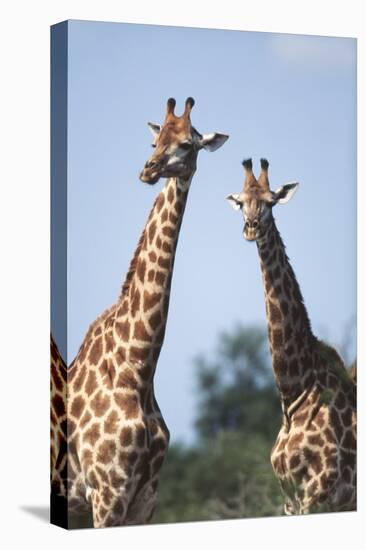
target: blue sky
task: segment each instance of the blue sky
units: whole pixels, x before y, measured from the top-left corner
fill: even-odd
[[[147,187],[137,177],[151,151],[147,121],[162,122],[167,97],[174,96],[180,112],[188,95],[196,99],[191,121],[200,132],[220,131],[231,135],[227,143],[215,153],[201,152],[187,205],[177,250],[167,331],[156,374],[156,396],[174,439],[191,439],[196,398],[193,359],[199,353],[213,353],[219,333],[239,323],[265,325],[264,299],[256,247],[242,238],[242,219],[225,201],[225,195],[241,190],[243,179],[242,158],[251,156],[257,171],[260,156],[269,158],[271,187],[275,188],[292,179],[300,182],[299,190],[288,205],[276,207],[275,216],[303,294],[315,334],[338,346],[343,343],[347,324],[351,326],[356,313],[356,41],[352,39],[73,21],[69,23],[68,158],[68,364],[72,361],[90,323],[116,300],[134,250],[154,200],[165,181]],[[356,356],[356,341],[351,338],[347,360]]]

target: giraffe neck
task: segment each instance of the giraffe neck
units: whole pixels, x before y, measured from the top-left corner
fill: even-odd
[[[120,295],[115,323],[117,335],[127,342],[127,359],[138,368],[138,364],[145,372],[144,378],[152,379],[163,342],[167,320],[172,276],[176,249],[189,189],[193,173],[187,181],[179,178],[170,178],[156,199],[141,236]]]
[[[285,251],[285,247],[275,224],[274,219],[266,233],[257,243],[264,286],[269,340],[275,378],[285,408],[295,401],[314,381],[314,346],[315,338],[312,333],[310,323],[298,283]]]

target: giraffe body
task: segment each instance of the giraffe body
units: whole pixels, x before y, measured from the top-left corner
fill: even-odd
[[[321,342],[312,334],[296,279],[286,256],[281,237],[273,227],[274,244],[266,249],[263,242],[257,241],[261,263],[265,291],[269,338],[274,371],[283,411],[283,424],[271,454],[272,465],[285,496],[285,513],[304,514],[320,508],[337,511],[356,509],[356,389],[338,353],[332,348]],[[285,261],[281,267],[282,257]]]
[[[356,509],[356,387],[337,351],[321,342],[313,335],[299,286],[285,251],[284,245],[274,221],[272,209],[275,204],[287,202],[297,187],[296,183],[287,184],[275,192],[270,191],[268,180],[268,162],[262,158],[262,172],[257,181],[253,174],[251,160],[244,161],[246,177],[243,191],[238,195],[230,195],[228,199],[236,209],[242,209],[245,221],[244,234],[246,240],[256,240],[259,255],[265,294],[269,341],[276,384],[279,391],[283,413],[282,425],[271,454],[272,466],[281,486],[285,499],[285,513],[290,514],[302,514],[323,509],[332,511],[351,510]]]
[[[151,211],[132,260],[118,301],[91,325],[73,363],[67,371],[67,468],[59,472],[56,464],[63,464],[61,457],[57,458],[52,482],[55,493],[67,497],[69,512],[77,514],[92,508],[94,527],[145,523],[151,518],[156,502],[159,474],[169,442],[169,433],[154,395],[154,375],[165,333],[176,248],[191,181],[196,168],[198,149],[211,146],[218,148],[228,137],[215,133],[206,138],[192,128],[189,115],[194,103],[189,97],[182,118],[174,115],[175,100],[169,99],[164,126],[150,125],[155,136],[155,151],[139,177],[143,182],[155,184],[161,176],[169,179],[158,196]]]

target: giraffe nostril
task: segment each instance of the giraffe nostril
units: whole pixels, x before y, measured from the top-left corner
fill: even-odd
[[[256,229],[258,226],[258,221],[256,220],[254,220],[252,224],[253,229]]]
[[[159,162],[157,161],[151,160],[153,161],[148,161],[145,166],[145,168],[152,169],[157,168],[159,166]]]

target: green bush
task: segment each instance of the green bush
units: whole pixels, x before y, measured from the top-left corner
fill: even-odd
[[[202,356],[196,359],[198,410],[195,423],[197,436],[195,444],[190,447],[176,443],[171,445],[160,477],[158,504],[152,523],[227,519],[270,516],[282,514],[282,499],[278,483],[273,474],[270,462],[270,452],[279,430],[281,419],[280,401],[275,387],[268,350],[266,331],[253,327],[248,328],[236,327],[232,334],[223,333],[220,337],[214,360]]]

